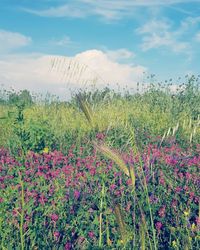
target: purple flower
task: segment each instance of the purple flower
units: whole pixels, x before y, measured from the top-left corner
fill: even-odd
[[[171,207],[175,209],[176,209],[176,208],[178,204],[177,200],[173,200],[171,204]]]
[[[155,202],[155,204],[160,200],[153,194],[148,198],[150,199],[150,203],[154,204]]]
[[[38,198],[38,202],[42,205],[46,205],[45,204],[47,201],[46,197],[43,195],[41,195],[39,199]]]
[[[196,217],[195,221],[196,221],[197,226],[200,226],[200,217]]]
[[[79,236],[77,240],[77,243],[78,245],[82,245],[85,240],[85,238],[81,236]]]
[[[194,192],[190,192],[189,194],[190,198],[191,201],[194,197],[195,195],[195,193]]]
[[[70,242],[67,242],[65,245],[65,250],[71,250],[72,248],[72,246]]]
[[[61,234],[57,231],[56,230],[53,234],[56,239],[57,241],[58,239],[60,235]]]
[[[115,184],[111,184],[110,187],[111,192],[112,191],[116,189],[117,186]]]
[[[156,222],[156,225],[155,225],[158,232],[160,232],[160,231],[162,227],[163,226],[161,222]]]
[[[186,179],[189,180],[193,177],[192,176],[189,172],[186,172],[185,175]]]
[[[95,235],[93,231],[90,231],[88,234],[89,238],[93,239]]]
[[[164,216],[165,218],[165,211],[166,213],[165,209],[166,211],[166,206],[162,206],[159,210],[158,212],[159,216],[163,218]]]
[[[51,215],[51,220],[55,222],[58,221],[59,217],[58,215],[54,213],[54,214]]]
[[[175,190],[176,193],[180,193],[182,190],[182,188],[180,187],[176,187]]]
[[[74,196],[77,200],[80,196],[80,192],[77,190],[75,190],[74,192]]]
[[[131,206],[131,202],[128,202],[128,203],[125,209],[127,213],[128,211],[129,213]]]
[[[97,139],[99,140],[103,140],[105,138],[105,134],[101,133],[97,133],[96,136]]]
[[[159,180],[159,184],[164,185],[165,185],[165,181],[164,178],[161,177]]]

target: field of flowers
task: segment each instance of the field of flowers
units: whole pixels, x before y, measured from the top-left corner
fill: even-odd
[[[121,155],[127,167],[134,170],[136,177],[134,187],[130,177],[113,161],[103,159],[95,149],[89,153],[83,146],[77,151],[73,145],[66,156],[59,151],[39,153],[28,152],[23,162],[12,156],[4,149],[0,150],[1,174],[0,180],[1,190],[0,204],[1,230],[1,249],[17,249],[21,244],[21,248],[30,249],[98,249],[122,249],[141,248],[154,249],[157,245],[157,249],[184,249],[187,245],[188,249],[198,249],[199,245],[198,231],[200,226],[199,215],[199,188],[200,182],[198,170],[200,166],[200,144],[194,149],[188,148],[184,151],[177,144],[170,144],[160,147],[155,144],[148,144],[142,153],[135,154],[131,151]]]
[[[155,90],[136,96],[114,96],[107,98],[102,93],[96,96],[78,95],[76,101],[67,104],[59,103],[25,105],[21,103],[9,104],[5,102],[1,104],[0,116],[1,114],[0,126],[2,133],[0,137],[0,249],[35,249],[142,249],[200,249],[200,143],[200,124],[199,120],[200,108],[199,102],[200,94],[196,89],[192,93],[191,86],[179,95],[167,94],[162,90]]]

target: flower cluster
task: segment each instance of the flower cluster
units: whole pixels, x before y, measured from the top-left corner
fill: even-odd
[[[183,150],[176,144],[160,147],[155,144],[149,144],[142,152],[135,154],[132,151],[122,154],[122,158],[129,168],[134,168],[136,176],[135,190],[137,195],[136,205],[136,214],[133,215],[132,181],[122,173],[114,162],[105,159],[94,149],[93,154],[88,155],[87,150],[82,146],[78,152],[73,145],[66,156],[59,151],[49,152],[45,151],[41,154],[30,152],[22,159],[10,155],[6,149],[0,148],[0,217],[3,218],[2,229],[6,234],[0,236],[0,240],[4,237],[4,245],[10,245],[13,249],[18,246],[18,242],[10,241],[9,237],[18,238],[19,228],[23,225],[26,243],[29,244],[34,239],[35,247],[43,248],[42,242],[46,242],[46,247],[54,245],[63,249],[72,249],[76,246],[83,247],[90,247],[98,245],[99,224],[99,217],[102,209],[100,201],[104,193],[104,214],[103,229],[109,224],[110,236],[113,244],[117,244],[120,237],[117,233],[117,221],[113,211],[116,203],[121,205],[126,215],[125,221],[131,226],[133,222],[139,227],[141,214],[141,205],[146,220],[150,220],[144,189],[144,185],[147,185],[150,205],[152,209],[154,224],[161,246],[171,238],[175,240],[180,231],[186,229],[191,231],[191,236],[195,241],[200,224],[198,214],[200,180],[199,176],[200,160],[200,148],[199,144],[195,149],[190,148]],[[102,141],[104,137],[100,134],[97,138]],[[172,231],[171,228],[178,228]],[[105,187],[104,192],[101,191]]]

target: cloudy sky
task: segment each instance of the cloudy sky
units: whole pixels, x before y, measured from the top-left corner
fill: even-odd
[[[163,80],[173,78],[175,82],[178,77],[183,77],[187,74],[200,74],[200,0],[0,0],[0,83],[8,88],[11,86],[16,89],[28,89],[35,92],[50,92],[63,97],[68,96],[70,91],[75,88],[82,88],[91,84],[98,86],[103,86],[109,83],[111,87],[135,89],[137,81],[146,82],[146,75],[155,74],[158,80]]]

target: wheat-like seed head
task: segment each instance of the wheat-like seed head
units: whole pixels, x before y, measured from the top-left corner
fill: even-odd
[[[93,113],[88,103],[86,102],[88,101],[84,101],[81,95],[82,94],[77,94],[76,96],[81,109],[83,112],[86,118],[90,124],[92,127],[93,125]]]
[[[124,162],[119,155],[108,147],[109,146],[104,145],[100,145],[95,142],[93,142],[94,146],[102,153],[107,157],[116,163],[124,173],[128,176],[130,176],[129,170],[125,163]]]

